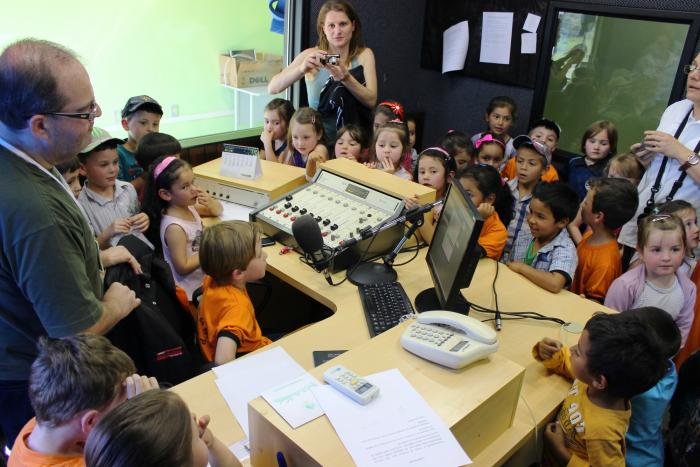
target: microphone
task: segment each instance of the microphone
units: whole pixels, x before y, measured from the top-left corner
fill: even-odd
[[[318,224],[314,218],[308,214],[298,217],[292,224],[292,233],[297,243],[302,250],[311,260],[312,267],[318,272],[322,272],[327,282],[333,286],[331,274],[328,269],[328,264],[332,256],[328,259],[323,249],[324,245],[323,238]]]

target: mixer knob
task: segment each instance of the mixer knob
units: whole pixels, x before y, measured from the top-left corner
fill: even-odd
[[[299,210],[299,207],[297,206],[293,206],[291,210],[293,211],[291,212],[295,212]]]
[[[332,234],[331,237],[331,241],[334,241],[339,238],[339,236],[334,234]]]
[[[344,207],[348,207],[350,205],[348,203],[344,203],[343,205]]]
[[[288,216],[289,218],[289,213],[285,212],[283,215],[283,217],[287,218]]]
[[[278,214],[280,214],[282,211],[282,209],[277,209],[276,212]]]
[[[276,206],[272,206],[267,209],[270,211],[274,211]]]
[[[360,224],[364,223],[365,219],[361,217],[358,219],[358,220]]]
[[[324,231],[321,233],[322,237],[326,237],[329,233],[328,231]]]
[[[331,219],[327,219],[323,220],[323,225],[325,226],[329,225],[331,221],[329,220]]]
[[[322,219],[321,216],[316,216],[315,219],[317,223],[320,223]]]
[[[286,201],[291,201],[293,199],[292,195],[287,195],[285,198]]]
[[[369,218],[373,216],[372,215],[371,213],[367,213],[367,217]]]
[[[299,214],[303,215],[307,213],[307,209],[303,208],[299,211]]]
[[[336,199],[335,202],[336,204],[340,204],[341,201],[338,199]]]
[[[289,208],[291,207],[291,203],[288,202],[284,204],[284,208]]]
[[[338,229],[338,225],[336,224],[334,224],[329,228],[333,231]]]
[[[297,218],[296,216],[292,216],[289,218],[291,222],[294,222]]]

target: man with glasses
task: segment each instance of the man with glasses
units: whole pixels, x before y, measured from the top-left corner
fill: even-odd
[[[36,354],[35,346],[39,336],[63,337],[85,332],[104,334],[140,303],[132,291],[120,284],[114,284],[105,292],[102,287],[100,253],[92,231],[70,190],[54,166],[75,156],[90,140],[94,119],[101,115],[88,74],[73,53],[54,43],[29,39],[9,45],[0,56],[0,233],[0,424],[10,446],[21,428],[33,415],[29,401],[27,384],[30,366]]]

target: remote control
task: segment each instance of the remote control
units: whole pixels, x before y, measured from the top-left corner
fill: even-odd
[[[330,385],[340,392],[354,400],[362,405],[366,405],[377,397],[379,393],[379,388],[341,365],[336,365],[324,372],[324,380]]]

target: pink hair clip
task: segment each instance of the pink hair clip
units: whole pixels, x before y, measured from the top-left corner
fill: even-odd
[[[446,160],[450,161],[449,160],[451,159],[451,155],[444,149],[440,147],[430,147],[423,150],[421,154],[429,150],[432,150],[437,151],[445,155]]]
[[[388,123],[396,123],[400,124],[404,123],[401,119],[397,118],[394,119],[389,121]]]
[[[492,134],[486,134],[477,140],[474,145],[477,150],[480,146],[485,143],[490,142],[494,142],[500,145],[504,148],[505,148],[505,146],[502,141],[496,138],[494,138]]]
[[[178,159],[174,156],[169,156],[165,158],[155,167],[155,168],[153,172],[154,181],[158,179],[158,178],[165,169],[176,159]]]

